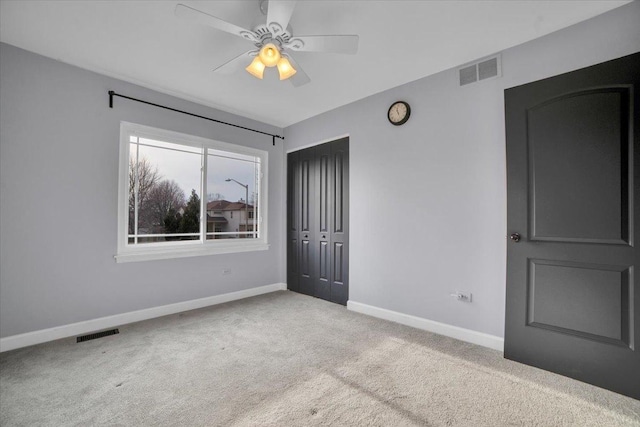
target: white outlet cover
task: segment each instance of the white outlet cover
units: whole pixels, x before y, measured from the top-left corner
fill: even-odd
[[[452,297],[457,299],[458,301],[467,302],[472,302],[472,293],[463,291],[455,291],[457,292],[451,294]]]

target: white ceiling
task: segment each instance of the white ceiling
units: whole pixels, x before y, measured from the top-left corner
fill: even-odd
[[[246,28],[261,17],[258,0],[232,1],[95,1],[44,1],[0,0],[0,41],[68,63],[173,95],[278,126],[283,127],[379,92],[500,51],[563,28],[620,6],[629,1],[299,1],[291,20],[294,35],[341,34],[359,34],[360,44],[357,56],[301,52],[293,55],[312,79],[309,84],[295,89],[288,81],[278,81],[276,69],[268,69],[262,82],[243,71],[232,75],[218,75],[211,70],[252,47],[250,43],[238,37],[179,19],[174,14],[175,4],[182,3]]]

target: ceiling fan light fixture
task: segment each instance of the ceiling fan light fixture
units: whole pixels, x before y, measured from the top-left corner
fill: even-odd
[[[290,64],[289,60],[285,57],[281,57],[277,64],[277,68],[278,68],[280,80],[284,80],[289,78],[296,74],[297,70]]]
[[[254,61],[244,69],[258,79],[263,79],[265,67],[278,67],[280,80],[289,80],[295,88],[309,83],[311,79],[288,52],[320,52],[350,54],[355,54],[358,49],[359,36],[354,34],[350,35],[329,35],[295,36],[289,24],[294,11],[297,0],[260,0],[260,8],[266,19],[258,19],[253,29],[247,29],[186,5],[178,3],[175,8],[175,15],[183,19],[209,26],[217,30],[232,34],[252,43],[255,47],[212,70],[221,74],[230,74],[243,68],[250,58]],[[283,56],[286,60],[280,61]],[[259,58],[253,58],[257,54]]]
[[[263,79],[264,69],[265,69],[265,65],[261,60],[259,56],[256,56],[249,66],[245,67],[246,71],[253,75],[255,77],[261,79]]]
[[[263,64],[267,67],[271,67],[276,66],[281,57],[279,49],[272,43],[268,43],[262,47],[260,51],[258,56]]]

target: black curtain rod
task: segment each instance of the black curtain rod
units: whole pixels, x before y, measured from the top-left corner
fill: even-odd
[[[241,126],[230,123],[207,117],[176,109],[158,104],[127,96],[119,94],[114,91],[108,91],[109,97],[109,107],[113,109],[113,100],[114,96],[120,97],[126,99],[142,103],[164,109],[180,113],[199,118],[230,126],[266,135],[271,136],[274,147],[275,145],[275,139],[278,138],[284,140],[285,138],[281,136]]]

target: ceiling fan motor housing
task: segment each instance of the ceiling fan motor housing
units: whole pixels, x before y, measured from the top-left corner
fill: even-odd
[[[291,26],[288,26],[286,30],[282,31],[274,31],[276,26],[277,25],[272,25],[272,28],[270,28],[265,24],[261,24],[254,27],[253,32],[255,33],[257,41],[255,42],[255,46],[259,48],[271,42],[281,48],[290,41],[292,37],[292,33]]]

